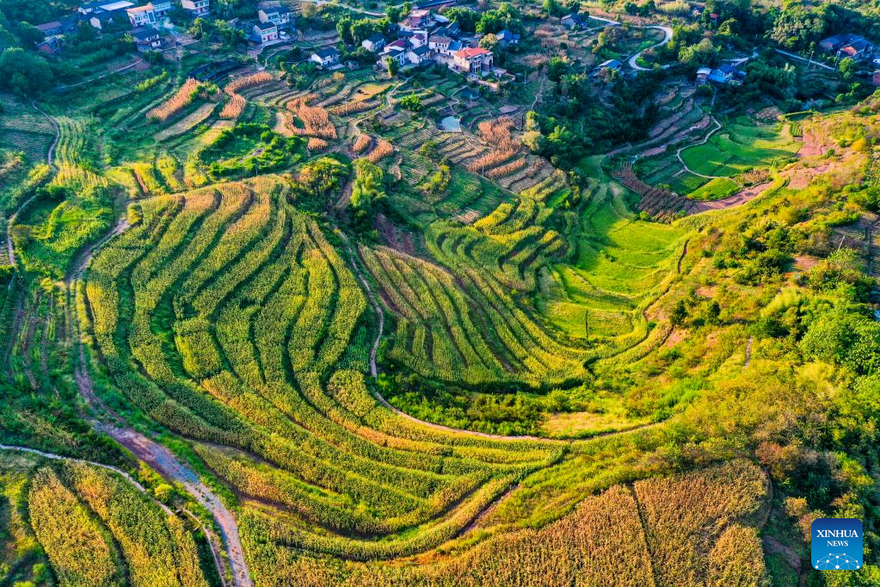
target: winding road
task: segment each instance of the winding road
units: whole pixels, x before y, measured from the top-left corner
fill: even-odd
[[[178,483],[197,501],[211,513],[218,526],[231,569],[234,587],[253,587],[245,559],[235,518],[218,497],[199,479],[198,475],[179,461],[170,450],[142,434],[130,428],[92,421],[94,429],[109,436],[172,483]],[[75,327],[71,333],[73,345],[78,345],[79,360],[75,375],[76,383],[81,396],[95,411],[106,413],[118,424],[124,424],[123,420],[103,404],[93,391],[94,387],[88,368],[79,324],[75,313],[71,320]],[[70,298],[75,299],[76,292],[94,254],[111,240],[125,232],[129,226],[123,213],[115,228],[105,237],[85,250],[74,264],[72,270],[65,279]],[[215,555],[219,549],[212,543],[212,549],[221,579],[225,583],[225,560]],[[214,534],[206,532],[210,540]]]
[[[385,12],[372,11],[356,6],[341,2],[336,1],[332,2],[328,0],[304,0],[302,1],[317,5],[315,7],[319,7],[330,4],[342,7],[348,10],[374,17],[381,18],[386,16]]]
[[[650,71],[653,69],[643,67],[638,64],[638,60],[645,51],[659,47],[664,45],[671,41],[673,36],[673,30],[671,27],[664,25],[651,25],[642,28],[649,29],[660,30],[664,32],[664,39],[660,42],[634,54],[634,55],[629,58],[628,63],[631,68],[637,71]],[[665,70],[673,64],[668,64],[660,67]]]

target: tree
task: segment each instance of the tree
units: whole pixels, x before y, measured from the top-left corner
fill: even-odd
[[[495,34],[490,33],[483,36],[479,43],[479,46],[488,50],[495,52],[498,47],[499,40]]]
[[[197,17],[193,22],[188,31],[190,35],[197,39],[200,39],[209,34],[210,24],[203,18]]]
[[[17,28],[17,33],[22,46],[26,48],[30,48],[43,41],[46,38],[41,30],[23,21]]]
[[[561,16],[565,12],[557,0],[544,0],[543,5],[543,10],[550,16]]]
[[[784,6],[777,16],[770,35],[771,39],[788,49],[794,49],[803,48],[811,43],[820,39],[826,30],[826,22],[822,13],[817,10],[807,9],[801,3],[791,2]]]
[[[400,104],[404,109],[409,110],[413,112],[420,112],[423,108],[420,96],[414,93],[412,93],[400,99]]]
[[[688,316],[688,308],[685,300],[680,299],[676,303],[673,308],[670,315],[670,322],[675,326],[679,326],[684,323]]]
[[[524,133],[521,138],[522,144],[535,153],[540,153],[544,147],[544,138],[539,130],[529,130]]]
[[[849,82],[854,79],[858,71],[858,64],[852,58],[848,57],[841,60],[838,64],[838,70],[844,81]]]
[[[301,17],[307,19],[311,19],[316,17],[318,13],[317,7],[314,3],[306,1],[302,1],[301,4]]]
[[[715,47],[710,39],[704,38],[698,44],[683,47],[679,53],[679,60],[683,65],[692,66],[702,65],[709,66],[716,65],[721,51]]]
[[[516,32],[522,32],[523,26],[518,11],[512,7],[509,3],[505,2],[500,4],[497,9],[484,12],[476,24],[476,32],[481,34],[496,33],[506,29]]]
[[[386,57],[385,62],[386,67],[388,74],[392,77],[396,76],[399,71],[400,66],[398,61],[391,57]]]
[[[444,16],[453,22],[457,23],[462,30],[468,32],[475,32],[476,28],[476,23],[480,20],[480,15],[476,12],[468,8],[460,7],[453,7],[445,12]]]
[[[400,7],[389,4],[386,8],[385,13],[390,23],[395,24],[401,20],[402,11]]]
[[[353,42],[351,29],[353,22],[352,18],[348,16],[341,17],[336,25],[337,32],[344,43],[350,44]]]
[[[350,204],[353,209],[366,211],[370,209],[377,200],[384,197],[383,184],[384,174],[381,168],[370,162],[365,159],[358,159],[355,163],[355,179],[352,188],[352,192]]]
[[[0,77],[0,89],[11,91],[22,96],[33,96],[52,87],[55,83],[55,75],[53,69],[42,56],[24,50],[20,48],[10,48],[3,51],[0,55],[0,71],[5,72]]]
[[[555,82],[559,82],[563,76],[568,72],[569,66],[568,61],[560,57],[552,57],[548,63],[548,79]]]
[[[243,31],[233,26],[229,22],[223,21],[217,21],[217,31],[225,48],[232,49],[245,43],[245,35]]]

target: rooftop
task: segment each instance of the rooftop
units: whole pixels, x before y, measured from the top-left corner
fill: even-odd
[[[317,50],[314,54],[319,57],[324,58],[333,56],[337,56],[340,52],[334,47],[328,47]]]
[[[270,22],[257,22],[253,24],[262,31],[270,30],[273,29],[277,29],[276,25]]]
[[[117,1],[105,3],[101,3],[98,7],[108,12],[110,12],[122,9],[126,9],[135,5],[133,3],[126,0],[117,0]]]
[[[468,59],[479,56],[486,55],[492,55],[491,51],[485,50],[487,49],[476,47],[478,48],[467,48],[457,51],[455,54],[456,57],[460,57]]]
[[[132,37],[137,40],[144,40],[161,35],[157,29],[151,27],[147,27],[139,30],[133,31],[131,34]]]

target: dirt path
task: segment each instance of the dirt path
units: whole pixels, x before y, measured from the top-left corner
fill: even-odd
[[[165,447],[130,428],[123,428],[124,421],[109,409],[96,395],[85,358],[84,345],[78,328],[74,328],[71,337],[73,344],[79,346],[79,360],[75,375],[76,384],[81,395],[92,408],[109,415],[119,426],[93,421],[92,425],[97,431],[105,433],[122,445],[172,483],[180,483],[189,494],[212,514],[218,526],[231,568],[234,587],[251,587],[252,584],[240,540],[237,523],[231,513],[220,500],[199,478],[196,474],[184,465]],[[95,252],[128,228],[129,224],[123,216],[111,233],[85,250],[76,262],[73,269],[65,279],[71,299],[75,299],[75,292]],[[222,581],[226,584],[226,561],[215,554],[220,550],[212,544],[212,551]],[[210,539],[213,534],[207,534]]]
[[[149,496],[148,490],[126,472],[115,467],[101,463],[50,453],[27,447],[11,445],[0,444],[0,450],[19,452],[33,454],[51,460],[66,461],[78,463],[96,467],[111,471],[123,477],[141,493]],[[167,513],[173,516],[173,512],[164,504],[154,499],[152,500]]]
[[[56,134],[54,139],[47,152],[47,163],[53,170],[57,169],[54,163],[54,155],[57,145],[60,140],[60,127],[55,119],[37,106],[32,100],[31,104],[34,109],[49,120],[53,126]]]
[[[66,90],[88,84],[131,69],[143,63],[143,59],[139,56],[134,62],[120,67],[116,69],[96,77],[69,85],[57,86],[54,91]]]
[[[773,182],[770,182],[742,190],[735,194],[724,199],[708,201],[701,201],[696,203],[692,213],[698,213],[716,210],[722,210],[740,206],[756,198],[762,194],[773,185]]]
[[[355,5],[349,4],[344,2],[334,1],[333,5],[339,6],[351,11],[379,18],[386,16],[384,12],[373,11],[365,9]],[[302,0],[314,4],[318,7],[332,3],[328,0]]]
[[[36,196],[33,195],[20,205],[10,217],[7,221],[6,232],[7,240],[6,244],[9,263],[13,268],[16,264],[16,260],[13,241],[11,231],[20,213],[24,210],[32,203]],[[42,110],[32,101],[31,104],[34,109],[50,121],[55,131],[55,137],[47,151],[47,163],[54,173],[57,169],[54,162],[54,156],[57,145],[60,140],[60,128],[56,120]]]
[[[713,117],[711,117],[712,122],[716,125],[716,128],[712,130],[699,142],[691,145],[691,144],[685,146],[677,150],[676,155],[677,158],[686,171],[694,175],[707,179],[716,179],[721,176],[711,176],[698,173],[689,168],[683,159],[681,154],[684,150],[704,145],[708,142],[715,133],[722,129],[722,125]]]

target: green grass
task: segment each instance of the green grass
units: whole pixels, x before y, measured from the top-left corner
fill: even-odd
[[[716,178],[690,193],[689,198],[696,200],[717,200],[725,198],[736,193],[742,187],[734,181],[728,178]]]
[[[682,158],[691,170],[704,175],[732,177],[755,168],[777,166],[791,159],[799,150],[799,143],[793,140],[781,125],[756,125],[744,117],[740,117],[720,131],[713,135],[707,143],[687,149],[682,152]]]

